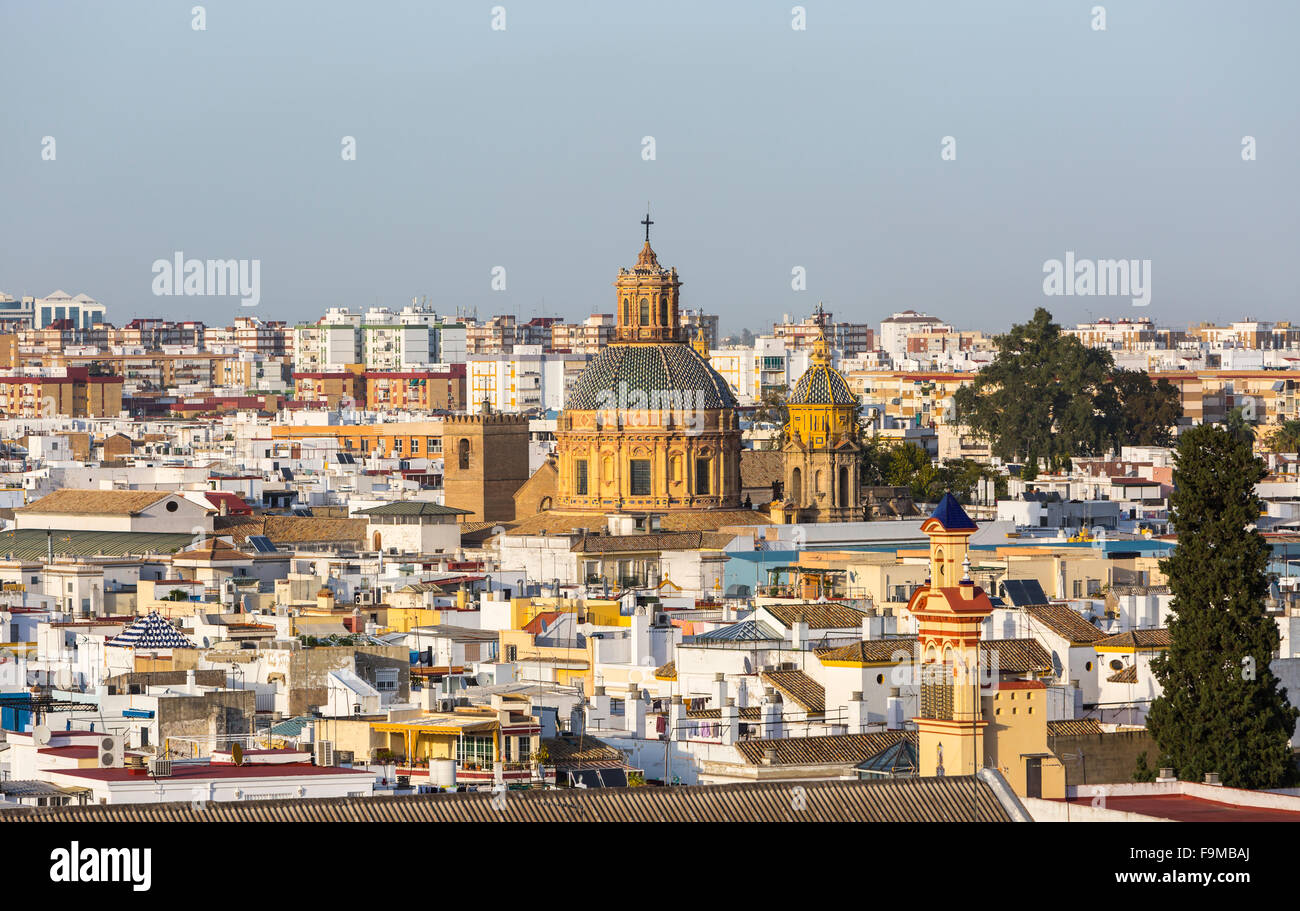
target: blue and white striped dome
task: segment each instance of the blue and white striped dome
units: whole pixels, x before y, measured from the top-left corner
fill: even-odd
[[[193,648],[198,647],[154,610],[134,621],[124,629],[122,633],[107,642],[110,646],[147,649]]]

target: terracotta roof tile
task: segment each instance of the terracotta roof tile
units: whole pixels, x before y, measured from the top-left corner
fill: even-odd
[[[1035,621],[1040,623],[1073,645],[1087,645],[1103,638],[1107,635],[1068,606],[1057,604],[1025,606],[1024,611]]]
[[[825,687],[802,671],[790,670],[788,671],[771,671],[762,673],[761,679],[779,689],[783,695],[791,699],[807,712],[811,714],[825,714]]]

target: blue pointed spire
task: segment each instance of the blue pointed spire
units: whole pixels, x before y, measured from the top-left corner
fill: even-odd
[[[977,530],[978,526],[970,518],[953,495],[946,492],[939,502],[931,515],[933,519],[937,520],[946,531],[963,530]]]

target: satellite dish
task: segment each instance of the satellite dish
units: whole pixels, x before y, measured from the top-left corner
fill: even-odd
[[[233,764],[237,766],[242,766],[244,758],[244,752],[242,746],[236,742],[232,747],[231,753]]]
[[[42,747],[47,746],[50,742],[52,734],[51,729],[45,725],[36,725],[33,729],[33,739],[37,747]]]

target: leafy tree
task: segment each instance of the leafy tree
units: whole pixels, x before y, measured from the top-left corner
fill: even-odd
[[[957,391],[955,402],[961,421],[977,436],[990,442],[993,454],[1008,461],[1041,459],[1048,467],[1058,467],[1071,457],[1103,455],[1120,445],[1170,439],[1169,432],[1182,414],[1176,389],[1165,381],[1155,384],[1141,372],[1117,370],[1108,351],[1083,345],[1077,338],[1064,334],[1046,309],[1039,307],[1028,323],[1014,325],[1009,332],[994,339],[998,355],[978,373],[973,383]]]
[[[1261,511],[1254,485],[1265,476],[1265,468],[1243,436],[1223,426],[1200,425],[1182,435],[1176,458],[1171,509],[1178,544],[1170,557],[1161,562],[1173,595],[1169,650],[1151,663],[1164,692],[1151,705],[1147,725],[1160,750],[1160,766],[1173,767],[1184,780],[1200,780],[1206,772],[1217,772],[1226,786],[1267,789],[1286,785],[1295,778],[1290,742],[1299,712],[1290,706],[1269,665],[1280,641],[1276,624],[1264,611],[1270,548],[1253,526]]]
[[[1231,410],[1222,423],[1223,428],[1235,438],[1245,443],[1249,446],[1253,446],[1256,436],[1256,428],[1246,418],[1242,406]]]
[[[777,391],[769,391],[763,397],[762,401],[756,406],[753,419],[756,423],[763,422],[773,424],[780,431],[773,447],[780,448],[785,444],[786,426],[789,420],[789,413],[785,397]]]
[[[1116,407],[1112,414],[1112,444],[1117,449],[1123,445],[1152,446],[1171,446],[1174,441],[1172,430],[1183,414],[1179,393],[1176,387],[1163,378],[1154,383],[1146,372],[1119,368],[1112,373],[1112,388],[1116,398]]]
[[[1300,420],[1288,420],[1280,425],[1267,436],[1266,443],[1269,451],[1276,453],[1295,453],[1300,452]]]

